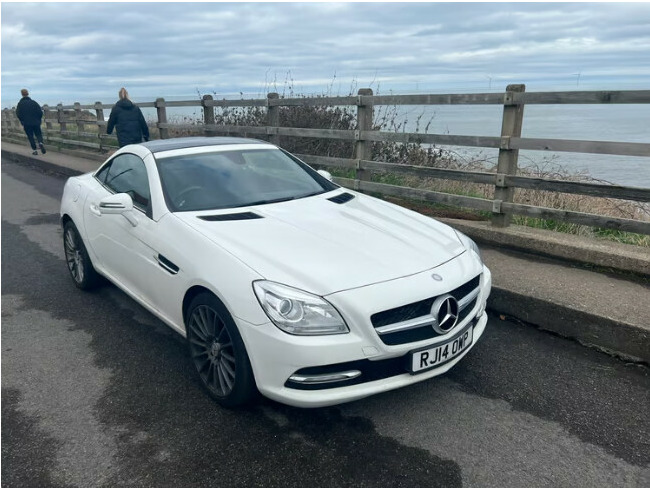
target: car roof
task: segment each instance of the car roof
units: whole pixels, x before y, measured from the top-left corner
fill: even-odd
[[[157,140],[140,143],[153,153],[188,148],[207,146],[232,145],[237,144],[264,144],[268,145],[270,143],[260,140],[246,138],[228,137],[185,137],[181,138],[177,138]]]

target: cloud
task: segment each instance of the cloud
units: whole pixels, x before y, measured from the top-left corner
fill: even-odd
[[[26,85],[41,103],[112,101],[119,86],[128,85],[131,93],[149,97],[195,97],[197,89],[205,93],[255,93],[269,86],[293,82],[293,86],[316,93],[335,89],[347,94],[350,87],[381,83],[385,91],[432,91],[503,90],[507,82],[526,82],[534,89],[557,88],[557,82],[569,90],[575,79],[571,74],[581,72],[581,87],[598,89],[648,88],[641,79],[650,69],[650,4],[564,3],[273,3],[2,3],[2,107],[15,105],[19,89]]]
[[[88,53],[95,55],[108,45],[116,45],[124,43],[130,40],[136,41],[128,36],[101,32],[92,32],[76,35],[72,35],[63,39],[57,39],[56,48],[65,51],[70,51]]]

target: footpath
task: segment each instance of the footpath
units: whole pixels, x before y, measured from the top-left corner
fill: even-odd
[[[491,227],[489,223],[454,219],[440,219],[471,237],[480,245],[485,263],[493,273],[493,290],[487,307],[496,314],[545,330],[620,357],[628,361],[650,364],[650,248],[641,247],[518,226],[501,229]],[[2,160],[14,162],[69,176],[96,170],[106,156],[85,152],[65,150],[65,154],[50,148],[45,155],[32,155],[28,146],[1,141]]]

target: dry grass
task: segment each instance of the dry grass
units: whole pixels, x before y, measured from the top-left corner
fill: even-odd
[[[592,214],[616,218],[650,221],[650,205],[634,201],[539,190],[523,189],[517,188],[514,195],[514,202],[534,206]],[[494,186],[469,182],[441,179],[423,178],[385,173],[376,173],[372,180],[408,187],[424,189],[452,194],[490,199],[494,199]],[[538,219],[515,215],[512,220],[514,224],[546,229],[583,236],[604,238],[650,248],[650,236],[605,229],[545,219]],[[584,173],[578,174],[572,173],[566,169],[554,164],[550,160],[541,165],[519,169],[519,175],[532,177],[576,182],[599,183],[606,183],[593,178]],[[485,161],[476,160],[464,162],[446,158],[438,158],[434,167],[486,172],[495,172],[494,166]],[[483,218],[488,220],[488,215],[483,212]]]

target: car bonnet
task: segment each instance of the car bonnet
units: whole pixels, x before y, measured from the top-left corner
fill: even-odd
[[[341,190],[293,201],[223,210],[175,213],[180,219],[241,260],[265,278],[314,293],[323,295],[407,276],[433,268],[450,260],[464,252],[464,248],[451,227],[406,209],[379,200],[355,193],[352,199],[341,204],[328,199],[342,194]]]

